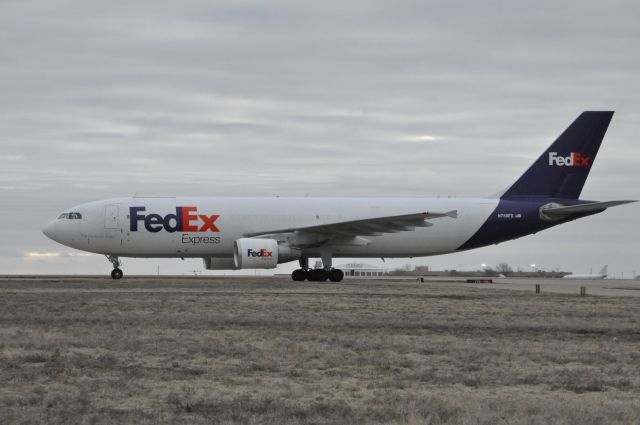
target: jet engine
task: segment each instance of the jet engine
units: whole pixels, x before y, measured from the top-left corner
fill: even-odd
[[[231,256],[228,257],[203,257],[204,268],[208,270],[235,270],[236,268],[233,256],[232,258]]]
[[[277,264],[292,261],[300,258],[301,254],[300,250],[287,244],[278,244],[278,240],[270,239],[246,238],[239,238],[234,243],[234,264],[236,269],[266,269],[275,268]]]

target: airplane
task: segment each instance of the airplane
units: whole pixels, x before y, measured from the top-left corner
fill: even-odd
[[[44,227],[43,233],[56,242],[80,250],[105,255],[113,266],[112,279],[122,278],[120,257],[171,258],[203,258],[204,268],[211,270],[271,269],[279,264],[298,260],[300,266],[290,274],[293,281],[342,281],[344,272],[332,267],[332,258],[384,258],[430,256],[474,249],[518,238],[603,211],[610,207],[635,202],[631,200],[603,201],[580,200],[580,194],[613,115],[612,111],[585,111],[575,120],[509,188],[494,196],[470,198],[293,198],[285,197],[125,197],[86,203],[69,209]],[[321,258],[321,267],[309,267],[309,258]]]
[[[593,280],[604,279],[608,276],[607,271],[608,266],[604,265],[602,269],[600,270],[598,274],[571,274],[563,276],[564,279],[572,279],[589,280]]]

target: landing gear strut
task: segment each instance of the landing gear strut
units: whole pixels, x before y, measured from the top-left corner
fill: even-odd
[[[119,268],[121,264],[119,260],[118,256],[108,255],[106,255],[107,259],[112,263],[114,268],[111,273],[111,277],[116,280],[120,279],[123,277],[123,273],[121,269]]]

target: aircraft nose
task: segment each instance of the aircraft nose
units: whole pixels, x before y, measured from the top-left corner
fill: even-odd
[[[49,238],[57,242],[58,241],[56,229],[57,225],[58,224],[56,220],[49,222],[42,230],[43,233]]]

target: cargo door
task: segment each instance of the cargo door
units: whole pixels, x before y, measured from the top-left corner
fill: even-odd
[[[109,204],[105,206],[105,229],[120,229],[119,220],[119,204]]]
[[[123,234],[121,226],[120,213],[120,209],[119,204],[105,204],[104,219],[104,238],[103,247],[108,253],[116,254],[122,252],[123,238]]]

